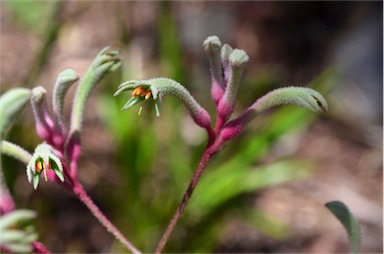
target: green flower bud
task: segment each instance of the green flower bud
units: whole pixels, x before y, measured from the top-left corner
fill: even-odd
[[[62,126],[63,128],[63,113],[64,99],[67,92],[70,87],[78,80],[79,80],[79,76],[75,70],[68,68],[59,73],[59,74],[55,83],[54,89],[53,92],[53,110],[59,122]]]

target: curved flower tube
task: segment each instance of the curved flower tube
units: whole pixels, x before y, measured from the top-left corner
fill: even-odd
[[[160,108],[163,96],[172,95],[178,98],[187,108],[196,124],[206,129],[211,129],[211,119],[208,113],[194,98],[185,87],[172,79],[164,78],[154,78],[147,80],[132,80],[122,83],[118,88],[114,95],[114,97],[125,91],[132,91],[132,97],[127,102],[122,109],[122,111],[142,101],[152,99],[155,103],[156,116],[160,116]]]

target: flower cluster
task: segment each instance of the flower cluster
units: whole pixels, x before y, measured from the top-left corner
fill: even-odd
[[[29,100],[32,106],[35,119],[35,126],[37,134],[45,141],[36,147],[33,156],[20,147],[7,141],[1,141],[0,149],[2,153],[12,156],[26,163],[27,165],[27,177],[29,182],[33,184],[34,189],[37,189],[42,174],[45,180],[53,180],[62,183],[65,179],[69,180],[67,187],[76,182],[77,163],[80,153],[80,141],[79,136],[85,105],[88,97],[95,86],[103,76],[119,67],[121,62],[117,51],[111,51],[108,47],[100,51],[84,75],[77,89],[72,107],[69,129],[63,115],[64,101],[67,92],[72,85],[79,80],[79,76],[75,70],[68,68],[59,73],[55,82],[52,97],[52,115],[48,107],[46,89],[40,86],[36,87],[31,90],[27,89],[13,89],[1,96],[0,101],[1,107],[5,109],[1,114],[0,119],[0,135],[3,137],[16,116],[19,114]]]
[[[147,80],[130,80],[123,83],[119,86],[114,96],[118,95],[125,91],[131,91],[131,97],[122,108],[122,110],[127,109],[140,102],[152,99],[155,103],[156,116],[160,116],[160,108],[163,96],[170,95],[175,96],[185,105],[196,124],[206,129],[209,136],[209,144],[219,137],[224,140],[233,139],[243,130],[244,126],[256,116],[272,107],[284,104],[294,104],[305,108],[315,112],[327,111],[327,103],[322,95],[312,89],[304,87],[290,87],[277,89],[256,100],[244,113],[237,118],[229,121],[232,114],[235,108],[237,93],[243,72],[249,60],[247,53],[243,50],[239,49],[234,49],[227,44],[223,45],[217,36],[209,36],[203,43],[210,64],[211,80],[211,96],[216,105],[217,117],[216,125],[213,131],[211,124],[211,118],[207,111],[201,106],[187,90],[184,86],[173,80],[166,78],[155,78]]]

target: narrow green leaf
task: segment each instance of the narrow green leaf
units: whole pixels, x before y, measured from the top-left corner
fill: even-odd
[[[339,201],[332,201],[325,204],[325,205],[337,218],[342,224],[346,231],[349,239],[350,253],[359,253],[361,240],[360,230],[357,221],[353,215],[345,204]]]

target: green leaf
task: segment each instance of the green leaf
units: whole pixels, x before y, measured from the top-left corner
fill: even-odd
[[[280,183],[294,180],[309,176],[313,167],[309,164],[301,161],[284,161],[256,168],[247,166],[233,167],[227,167],[226,164],[224,168],[213,171],[208,171],[201,180],[195,192],[195,198],[191,199],[188,209],[193,209],[193,216],[199,217],[208,212],[221,205],[228,200],[238,195],[245,193],[251,193],[266,187],[276,185]]]
[[[359,226],[354,216],[345,204],[339,201],[332,201],[325,204],[325,205],[336,217],[342,224],[346,231],[349,239],[350,253],[359,253],[361,241],[361,236]]]
[[[210,117],[208,113],[195,99],[184,86],[177,82],[171,79],[167,78],[154,78],[147,80],[130,80],[126,81],[119,85],[118,90],[114,94],[115,97],[125,91],[128,91],[140,88],[151,92],[149,99],[155,100],[155,107],[157,116],[159,116],[160,107],[163,97],[169,95],[173,96],[179,99],[184,105],[190,113],[195,123],[201,127],[208,129],[211,128],[211,121]],[[122,111],[144,100],[142,95],[136,97],[132,96],[127,102],[122,109]]]

